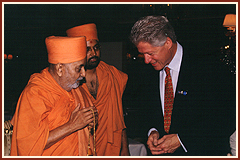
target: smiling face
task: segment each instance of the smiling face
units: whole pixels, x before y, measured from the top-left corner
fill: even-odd
[[[87,60],[86,69],[92,69],[97,67],[100,61],[100,45],[98,41],[96,40],[91,40],[87,41]]]
[[[139,52],[144,55],[145,62],[146,64],[150,64],[153,66],[155,70],[160,70],[164,68],[167,64],[169,64],[174,56],[175,52],[171,52],[172,42],[167,39],[163,46],[158,46],[156,47],[151,45],[150,43],[146,42],[139,42],[137,46]]]
[[[85,59],[75,62],[67,64],[62,64],[62,71],[63,73],[60,79],[60,86],[64,89],[69,92],[70,91],[75,88],[76,88],[80,85],[80,81],[85,77],[85,67],[84,69],[86,62],[86,57]]]

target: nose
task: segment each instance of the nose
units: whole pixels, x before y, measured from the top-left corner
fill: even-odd
[[[144,54],[144,62],[147,64],[149,64],[151,60],[151,59],[150,55],[146,54]]]
[[[96,55],[96,50],[92,47],[90,47],[88,52],[90,53],[90,56],[96,56],[97,54]]]
[[[80,72],[80,76],[83,77],[87,76],[86,75],[86,72],[84,67],[82,67]]]

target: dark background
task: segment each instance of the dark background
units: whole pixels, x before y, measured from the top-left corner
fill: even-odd
[[[130,78],[135,77],[132,87],[141,87],[137,80],[144,74],[138,74],[138,71],[148,66],[144,64],[142,59],[138,56],[137,51],[129,41],[128,37],[132,26],[140,17],[150,15],[163,15],[167,16],[174,28],[180,44],[187,44],[183,47],[194,47],[192,46],[187,46],[188,42],[194,43],[201,53],[195,53],[198,57],[207,56],[212,57],[212,61],[218,63],[222,57],[220,48],[229,43],[228,38],[225,34],[227,30],[222,26],[224,18],[226,14],[236,14],[236,4],[214,4],[170,4],[169,6],[166,4],[4,4],[4,54],[13,54],[13,60],[4,60],[4,110],[5,120],[10,119],[15,110],[16,103],[21,92],[27,83],[29,78],[32,73],[39,72],[47,66],[47,54],[45,46],[45,38],[52,35],[59,36],[66,36],[65,31],[72,27],[87,23],[94,23],[97,25],[98,35],[100,42],[121,42],[122,46],[122,70],[128,74]],[[124,110],[126,115],[131,110],[137,113],[137,109],[131,106],[125,106]],[[137,135],[132,132],[127,135],[134,138],[139,135]],[[235,79],[235,74],[228,79]],[[131,122],[125,122],[130,125]],[[132,96],[135,90],[133,90]]]

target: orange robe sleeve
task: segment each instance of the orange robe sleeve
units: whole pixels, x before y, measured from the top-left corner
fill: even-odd
[[[96,132],[96,151],[98,156],[119,156],[121,147],[122,129],[126,128],[123,115],[122,100],[122,96],[127,82],[128,76],[124,73],[112,66],[107,64],[101,61],[96,69],[99,82],[99,86],[97,94],[97,98],[95,100],[89,92],[85,83],[83,87],[90,96],[93,103],[98,110],[98,114],[99,116],[98,120],[98,124]]]
[[[25,106],[23,107],[17,107],[14,119],[14,123],[12,139],[11,155],[26,155],[24,156],[31,155],[35,156],[37,155],[41,155],[45,146],[48,136],[49,130],[43,115],[44,111],[48,112],[47,111],[47,107],[43,104],[44,102],[40,100],[40,98],[35,95],[33,94],[35,93],[29,93],[26,89],[22,94],[19,101],[17,106]],[[34,109],[35,106],[39,106],[41,105],[45,106],[40,110]]]

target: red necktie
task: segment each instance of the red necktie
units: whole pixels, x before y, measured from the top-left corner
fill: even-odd
[[[173,107],[174,98],[173,94],[173,90],[172,81],[170,73],[170,70],[167,66],[165,69],[166,74],[165,83],[165,88],[164,105],[164,130],[168,133],[170,128],[171,120],[172,111]]]

